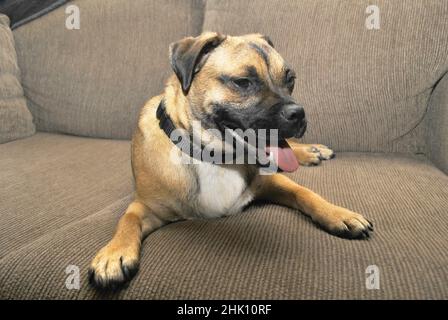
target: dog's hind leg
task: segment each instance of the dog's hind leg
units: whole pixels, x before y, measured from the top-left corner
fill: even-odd
[[[305,166],[318,165],[323,160],[328,160],[333,158],[336,154],[330,148],[324,145],[318,144],[303,144],[299,143],[296,139],[292,138],[293,139],[287,139],[287,141],[294,153],[300,164]]]
[[[262,175],[258,176],[252,187],[256,195],[256,199],[265,200],[297,209],[309,216],[317,224],[330,233],[337,236],[345,238],[357,239],[368,238],[370,233],[373,229],[372,223],[359,214],[335,205],[328,202],[318,195],[310,190],[297,184],[287,177],[281,174],[275,174],[271,175]]]
[[[92,285],[101,289],[116,289],[129,280],[134,276],[138,269],[139,263],[141,241],[150,233],[164,225],[166,223],[160,219],[145,205],[138,201],[134,201],[128,207],[125,213],[121,218],[118,224],[114,235],[111,241],[99,251],[93,260],[89,269],[89,281]]]

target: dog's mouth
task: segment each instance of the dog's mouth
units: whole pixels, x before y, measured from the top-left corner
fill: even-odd
[[[291,147],[285,139],[279,139],[276,144],[266,142],[261,146],[255,146],[244,139],[233,129],[225,126],[225,128],[233,137],[236,143],[242,144],[247,152],[248,156],[255,156],[259,165],[263,167],[269,167],[272,162],[274,162],[275,166],[284,172],[293,172],[297,170],[299,166],[298,162]]]
[[[295,156],[293,151],[290,146],[286,140],[280,140],[277,146],[271,146],[267,145],[265,149],[266,155],[273,159],[277,165],[282,171],[287,172],[293,172],[297,170],[299,166],[297,159]]]

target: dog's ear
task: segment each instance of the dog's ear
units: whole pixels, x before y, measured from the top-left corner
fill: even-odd
[[[261,38],[267,42],[270,46],[274,48],[274,45],[271,39],[269,39],[271,38],[265,35],[261,35]]]
[[[173,69],[182,86],[183,93],[187,95],[191,85],[194,76],[204,64],[210,52],[225,40],[225,36],[218,33],[210,33],[205,33],[197,37],[188,37],[171,44],[169,48],[170,62]]]

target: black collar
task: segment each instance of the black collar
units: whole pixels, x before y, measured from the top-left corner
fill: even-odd
[[[187,154],[191,157],[196,159],[202,161],[202,154],[204,147],[202,144],[198,146],[192,142],[193,140],[186,131],[182,134],[172,134],[177,129],[169,116],[166,111],[164,100],[162,99],[157,109],[156,116],[159,121],[159,126],[165,133],[170,140],[182,151]],[[187,153],[187,149],[189,152]]]
[[[163,98],[158,107],[156,112],[156,116],[159,121],[159,126],[165,133],[168,138],[183,152],[193,158],[200,161],[204,161],[215,164],[216,156],[212,153],[215,151],[206,150],[207,146],[206,148],[202,143],[197,144],[191,136],[186,130],[180,130],[173,134],[173,132],[177,129],[169,115],[167,114],[165,104]],[[231,155],[222,153],[218,159],[220,161],[219,164],[224,164],[226,160],[230,159],[235,160],[236,156],[233,151]],[[203,157],[204,151],[213,155],[212,159],[204,159]],[[261,167],[269,167],[269,164],[261,165],[257,157],[257,165]]]
[[[169,116],[166,112],[166,109],[163,98],[158,107],[156,112],[156,116],[159,121],[159,125],[160,127],[165,133],[168,137],[170,137],[173,131],[176,129],[174,124]]]

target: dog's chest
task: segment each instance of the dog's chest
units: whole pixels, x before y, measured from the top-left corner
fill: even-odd
[[[204,217],[211,218],[234,214],[240,212],[253,198],[252,192],[249,188],[246,180],[241,172],[237,170],[203,162],[196,165],[196,172],[198,180],[199,190],[195,203],[195,209],[197,213]]]

